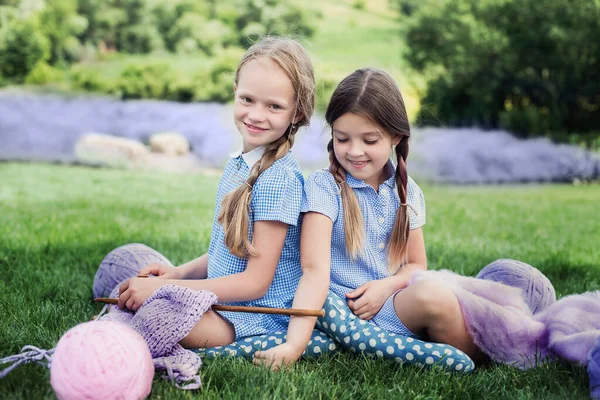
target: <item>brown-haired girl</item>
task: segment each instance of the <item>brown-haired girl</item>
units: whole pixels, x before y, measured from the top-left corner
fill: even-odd
[[[290,153],[298,128],[308,123],[314,109],[314,80],[312,64],[304,48],[293,39],[266,38],[249,48],[240,62],[235,75],[234,86],[235,93],[234,122],[242,138],[243,150],[230,160],[219,183],[215,211],[215,216],[208,253],[179,267],[153,263],[140,270],[140,274],[153,274],[159,277],[150,279],[131,278],[120,286],[119,307],[135,310],[160,286],[172,284],[214,292],[221,303],[227,304],[285,308],[290,307],[301,272],[299,267],[300,209],[303,192],[303,178],[299,167]],[[227,344],[242,338],[286,329],[288,320],[285,316],[223,312],[208,312],[181,343],[186,347],[210,347]]]
[[[356,315],[390,332],[407,336],[424,337],[432,341],[450,344],[474,357],[477,351],[466,329],[457,299],[448,288],[429,279],[407,287],[410,276],[415,270],[428,268],[422,228],[425,223],[425,205],[422,191],[408,175],[406,162],[409,148],[410,127],[401,93],[392,78],[382,70],[360,69],[343,79],[333,93],[325,117],[332,130],[332,138],[328,145],[330,168],[314,172],[306,180],[302,208],[304,214],[301,238],[301,261],[303,273],[293,304],[294,308],[316,308],[322,305],[329,289],[342,298],[346,297],[350,308]],[[255,363],[293,363],[302,353],[310,337],[316,318],[294,317],[290,321],[287,342],[273,349],[255,354]],[[389,159],[393,149],[396,156],[396,165]]]

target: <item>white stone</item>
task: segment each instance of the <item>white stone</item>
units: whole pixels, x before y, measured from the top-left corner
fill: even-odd
[[[136,140],[104,134],[94,133],[89,133],[81,136],[77,141],[75,145],[75,154],[78,160],[83,162],[95,164],[105,165],[113,167],[123,167],[127,168],[136,167],[145,167],[148,163],[150,156],[150,152],[142,142]]]
[[[157,133],[152,135],[149,140],[150,147],[152,152],[164,154],[172,156],[184,156],[190,153],[190,145],[187,139],[181,134],[174,132],[166,132],[162,133]]]

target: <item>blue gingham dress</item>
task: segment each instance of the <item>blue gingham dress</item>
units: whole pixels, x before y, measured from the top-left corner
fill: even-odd
[[[306,180],[302,205],[302,212],[318,212],[330,218],[333,223],[331,245],[331,275],[330,290],[345,299],[345,294],[370,281],[382,279],[390,276],[387,266],[387,245],[392,231],[400,201],[394,178],[395,167],[390,159],[385,167],[390,177],[379,186],[379,193],[362,180],[355,179],[351,174],[347,174],[346,182],[353,190],[358,199],[364,221],[365,231],[364,253],[359,255],[353,262],[346,251],[342,202],[338,187],[332,175],[325,169],[314,172]],[[419,228],[425,224],[426,209],[423,194],[418,185],[409,177],[407,187],[407,202],[413,209],[409,208],[410,229]],[[391,296],[378,313],[370,321],[387,331],[408,336],[415,336],[398,319],[393,306],[393,296]]]
[[[257,300],[245,302],[219,303],[219,304],[287,308],[291,306],[301,273],[299,249],[300,233],[300,209],[303,192],[303,177],[299,167],[290,152],[285,156],[274,162],[272,166],[261,174],[253,186],[250,208],[249,238],[252,237],[253,222],[261,220],[279,221],[289,225],[283,248],[273,281],[265,296]],[[208,254],[207,278],[211,279],[242,272],[246,269],[248,260],[231,254],[225,244],[223,227],[217,222],[222,200],[225,195],[241,185],[248,177],[251,169],[240,155],[228,161],[218,187],[213,226]],[[280,315],[256,314],[232,312],[220,312],[218,313],[232,323],[236,333],[236,340],[246,337],[287,329],[289,317]]]

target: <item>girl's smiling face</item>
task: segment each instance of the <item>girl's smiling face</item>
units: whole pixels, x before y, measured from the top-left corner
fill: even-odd
[[[244,153],[250,151],[260,146],[269,144],[280,138],[292,123],[301,120],[302,116],[296,115],[296,97],[292,83],[286,73],[270,58],[260,57],[247,62],[240,70],[238,82],[235,86],[234,123],[242,136]]]
[[[392,138],[389,134],[383,131],[371,121],[363,116],[351,113],[345,113],[333,122],[333,145],[335,157],[343,168],[354,177],[361,180],[378,190],[379,184],[388,178],[384,174],[384,167],[391,155],[392,146],[399,143],[400,137]]]

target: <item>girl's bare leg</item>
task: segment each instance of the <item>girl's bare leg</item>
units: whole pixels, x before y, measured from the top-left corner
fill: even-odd
[[[413,333],[425,337],[434,342],[449,344],[463,351],[474,360],[481,360],[485,358],[480,349],[476,346],[467,330],[461,308],[455,294],[443,283],[431,280],[424,280],[411,285],[396,295],[394,299],[395,310],[401,322]]]
[[[235,329],[231,324],[217,313],[212,311],[207,311],[202,317],[198,323],[192,329],[188,335],[179,342],[184,348],[208,348],[230,344],[235,341]]]

